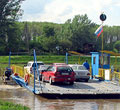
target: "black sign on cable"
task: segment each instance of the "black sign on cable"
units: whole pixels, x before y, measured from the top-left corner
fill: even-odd
[[[106,16],[105,14],[101,14],[100,16],[100,20],[103,21],[105,21],[107,17]]]

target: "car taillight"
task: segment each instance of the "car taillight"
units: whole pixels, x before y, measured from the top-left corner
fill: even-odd
[[[71,72],[71,75],[75,75],[75,72]]]
[[[87,73],[88,76],[90,76],[90,73]]]
[[[55,75],[60,75],[60,72],[55,72]]]

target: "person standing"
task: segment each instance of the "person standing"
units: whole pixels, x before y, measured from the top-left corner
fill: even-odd
[[[88,71],[90,69],[89,62],[88,64],[87,59],[83,64],[83,65]]]

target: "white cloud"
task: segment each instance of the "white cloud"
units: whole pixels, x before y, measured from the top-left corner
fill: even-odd
[[[89,18],[90,19],[94,22],[96,23],[100,23],[99,16],[101,12],[105,12],[108,16],[112,17],[111,13],[112,14],[114,14],[115,7],[120,5],[120,2],[117,0],[116,1],[110,0],[78,0],[38,0],[41,1],[43,2],[37,2],[39,1],[37,0],[29,0],[29,2],[30,4],[30,1],[34,1],[34,3],[32,2],[34,7],[34,9],[32,7],[29,3],[25,9],[24,7],[26,13],[25,14],[23,17],[23,20],[34,21],[46,21],[50,22],[63,23],[68,19],[72,18],[76,15],[80,14],[87,14]],[[26,10],[30,8],[32,8],[33,13],[28,13]],[[38,10],[37,12],[33,10],[37,10]],[[37,4],[39,3],[39,5]],[[34,12],[34,16],[33,14]]]
[[[92,2],[83,2],[82,0],[78,0],[74,1],[75,0],[68,0],[70,1],[66,0],[67,1],[63,0],[55,0],[51,3],[46,5],[45,9],[43,14],[41,14],[40,18],[43,22],[43,20],[47,21],[56,22],[65,22],[67,19],[72,18],[76,15],[81,14],[86,14],[90,12],[91,7],[90,3]],[[64,13],[67,12],[66,14]]]

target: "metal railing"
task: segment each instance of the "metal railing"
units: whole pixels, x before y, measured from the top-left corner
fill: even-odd
[[[3,76],[5,72],[6,69],[4,68],[0,68],[0,76]]]
[[[108,70],[109,70],[110,73],[109,77],[110,75],[110,80],[114,82],[115,82],[120,85],[120,72],[114,71],[112,73],[111,69],[99,69],[99,76],[103,78],[104,80],[105,76],[105,71]]]
[[[98,76],[104,79],[105,79],[105,71],[108,70],[109,70],[110,73],[109,78],[110,80],[119,84],[120,84],[120,72],[115,71],[111,71],[111,69],[105,69],[99,68],[99,75]],[[92,68],[90,68],[90,72],[92,76]]]
[[[120,72],[118,72],[114,71],[112,78],[112,80],[119,83],[120,85]]]
[[[23,78],[26,73],[26,69],[25,71],[24,68],[20,66],[12,65],[11,68],[13,72],[13,73],[17,73],[19,76]]]
[[[100,77],[104,79],[105,77],[105,71],[108,70],[109,70],[110,74],[110,80],[114,82],[117,82],[120,86],[120,72],[116,72],[116,71],[111,72],[111,69],[103,69],[99,68],[99,77]],[[30,74],[30,82],[33,86],[34,76],[35,75],[31,75],[30,73],[28,73],[27,69],[23,69],[25,68],[20,66],[14,65],[12,65],[11,68],[13,72],[13,73],[17,73],[20,77],[24,78],[25,74]],[[3,76],[5,72],[5,69],[1,68],[0,69],[0,76]],[[90,73],[92,73],[92,69],[90,67]]]
[[[28,74],[30,75],[30,83],[29,81],[30,85],[34,86],[33,85],[34,81],[34,76],[28,72],[26,68],[20,66],[12,65],[11,68],[13,71],[13,73],[17,73],[20,77],[25,78],[25,75]]]
[[[99,77],[105,78],[104,77],[105,70],[100,68],[99,69]]]

